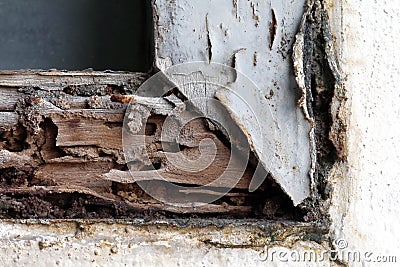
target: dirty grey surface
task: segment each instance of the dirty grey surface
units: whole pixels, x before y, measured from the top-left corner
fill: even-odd
[[[26,1],[0,0],[0,69],[4,70],[27,69],[51,69],[82,70],[88,68],[92,68],[96,70],[105,70],[110,69],[115,70],[148,71],[151,64],[150,60],[151,28],[151,14],[148,7],[148,1],[136,0],[132,1],[128,0],[107,1],[87,0],[54,1],[44,0]]]
[[[287,266],[287,262],[282,261],[272,254],[281,251],[288,253],[292,251],[321,254],[326,244],[324,238],[318,240],[322,233],[314,233],[310,225],[285,223],[276,224],[265,222],[256,225],[251,222],[239,224],[235,223],[228,224],[223,227],[207,223],[203,225],[199,224],[194,227],[184,227],[161,221],[154,225],[150,224],[92,222],[94,223],[45,221],[39,224],[26,221],[16,225],[9,222],[2,222],[0,229],[0,254],[5,256],[0,258],[1,266],[29,266],[33,264],[37,266],[184,266]],[[308,262],[306,266],[336,266],[328,261]],[[304,266],[304,262],[291,262],[290,266]],[[311,230],[310,234],[306,235],[301,234]],[[291,249],[284,247],[290,245]]]

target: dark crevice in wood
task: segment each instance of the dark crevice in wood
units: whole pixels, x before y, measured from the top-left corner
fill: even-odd
[[[27,133],[26,130],[21,124],[17,123],[15,126],[10,129],[6,131],[0,131],[0,140],[1,144],[0,147],[7,150],[11,152],[21,152],[22,150],[27,148],[26,142],[25,141],[27,137]]]

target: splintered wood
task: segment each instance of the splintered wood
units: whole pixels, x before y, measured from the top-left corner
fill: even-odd
[[[127,104],[125,94],[131,94],[147,77],[143,74],[123,74],[98,73],[92,76],[81,73],[0,73],[0,218],[128,218],[148,216],[171,216],[167,214],[189,214],[244,217],[265,216],[272,219],[279,210],[291,202],[269,178],[257,192],[249,193],[248,188],[253,172],[250,164],[235,187],[218,201],[195,208],[169,206],[154,199],[143,191],[135,182],[154,181],[151,185],[164,194],[173,196],[174,192],[166,191],[164,183],[169,182],[191,187],[179,191],[187,195],[220,195],[221,189],[228,185],[223,179],[212,187],[197,189],[214,181],[225,169],[230,160],[239,164],[241,159],[231,155],[229,144],[219,138],[219,134],[210,130],[206,121],[200,118],[194,119],[182,127],[178,137],[166,134],[163,138],[168,142],[161,143],[163,125],[167,116],[180,103],[172,101],[173,95],[157,100],[146,97],[135,97],[136,105],[151,111],[147,121],[143,124],[143,115],[139,112],[132,118],[130,126],[144,134],[137,136],[145,141],[145,151],[136,155],[138,159],[129,163],[132,173],[128,171],[122,147],[123,121]],[[185,164],[187,160],[197,160],[201,163],[204,159],[207,163],[198,171]],[[276,206],[275,210],[264,211],[265,206]],[[238,175],[237,169],[231,168],[231,176]],[[182,116],[190,116],[189,111],[183,111]],[[290,210],[286,215],[292,218],[294,213]],[[276,196],[282,194],[282,199],[277,200]],[[211,140],[212,144],[201,140]],[[176,163],[171,165],[171,159]],[[135,143],[134,137],[130,142]]]

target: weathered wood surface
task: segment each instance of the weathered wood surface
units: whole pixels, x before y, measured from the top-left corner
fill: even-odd
[[[13,111],[15,106],[17,104],[19,97],[20,99],[23,95],[23,93],[17,92],[19,91],[15,88],[12,88],[0,87],[0,111]]]
[[[11,128],[18,123],[18,114],[14,112],[0,112],[0,130],[6,130]]]
[[[178,140],[181,150],[177,152],[191,160],[200,159],[203,152],[206,158],[214,157],[209,166],[197,172],[193,172],[192,166],[186,166],[189,170],[183,170],[170,164],[168,160],[174,157],[175,152],[165,151],[160,141],[165,114],[172,111],[173,98],[168,97],[157,106],[154,98],[136,97],[137,104],[155,107],[146,125],[140,125],[144,135],[137,138],[144,139],[149,160],[135,162],[137,170],[132,176],[127,170],[122,145],[122,129],[124,116],[127,105],[121,99],[121,94],[131,94],[141,82],[144,74],[114,74],[58,73],[54,72],[36,73],[27,73],[0,73],[0,174],[0,202],[12,209],[17,209],[13,196],[32,208],[32,212],[21,216],[42,217],[33,211],[44,203],[52,207],[45,217],[73,216],[69,212],[77,205],[84,210],[94,206],[103,210],[111,209],[120,216],[136,216],[134,212],[125,211],[162,211],[176,213],[225,214],[245,217],[255,213],[266,201],[264,195],[259,205],[249,205],[259,197],[259,193],[248,194],[247,190],[253,173],[250,166],[232,191],[215,203],[194,207],[175,207],[164,204],[154,199],[142,191],[134,182],[158,180],[161,174],[164,180],[178,184],[190,185],[194,187],[183,191],[187,195],[220,195],[218,187],[223,188],[226,184],[223,179],[217,186],[199,190],[196,186],[207,185],[220,175],[225,169],[230,158],[230,150],[207,125],[202,119],[193,120],[184,127],[179,138],[164,136],[164,139]],[[51,210],[58,210],[62,203],[70,203],[72,199],[76,200],[61,208],[70,211],[49,216]],[[204,146],[200,152],[201,141],[205,138],[213,140],[214,144],[208,151],[208,146]],[[119,213],[114,208],[124,207],[125,212]],[[153,164],[158,166],[159,170],[150,170]],[[165,190],[161,181],[159,185],[160,191]],[[233,167],[232,176],[239,175]],[[105,215],[97,210],[97,216]],[[165,193],[174,196],[174,191]],[[0,213],[0,217],[9,216]],[[233,158],[233,162],[241,160]],[[132,139],[133,144],[138,140]],[[183,161],[178,164],[187,164]]]
[[[69,86],[80,86],[97,85],[95,86],[108,85],[124,86],[127,88],[136,88],[147,78],[147,74],[135,73],[102,72],[94,72],[90,71],[84,72],[72,72],[50,71],[42,71],[38,72],[34,71],[0,71],[0,87],[22,87],[27,86],[32,87],[36,87],[44,89],[54,89],[56,90],[63,89]]]

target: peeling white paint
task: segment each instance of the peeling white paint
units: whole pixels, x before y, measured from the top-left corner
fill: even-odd
[[[167,67],[163,59],[169,58],[171,64],[196,61],[215,62],[231,66],[251,79],[259,87],[243,88],[235,86],[240,96],[250,103],[260,121],[250,120],[246,109],[241,109],[241,103],[237,102],[233,91],[221,91],[217,88],[209,89],[208,95],[212,96],[218,91],[219,97],[229,100],[224,103],[238,125],[242,128],[260,161],[297,205],[310,195],[310,179],[309,174],[312,163],[309,134],[311,126],[297,105],[298,93],[289,51],[293,43],[304,9],[304,1],[265,1],[257,0],[247,1],[241,0],[191,1],[177,0],[172,2],[156,0],[155,5],[158,20],[155,25],[156,39],[156,64],[162,71]],[[214,73],[214,78],[221,74]],[[233,82],[229,87],[235,87]],[[257,137],[260,131],[262,136]]]

